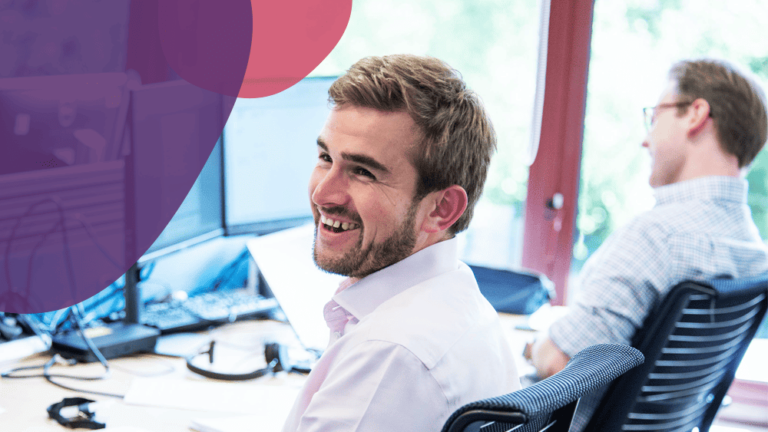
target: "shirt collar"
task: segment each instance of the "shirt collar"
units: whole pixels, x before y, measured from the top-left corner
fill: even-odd
[[[656,199],[656,206],[664,205],[676,202],[681,202],[691,200],[714,200],[731,201],[739,203],[747,203],[748,184],[746,180],[741,178],[726,176],[708,176],[675,183],[659,187],[654,190],[654,194]]]
[[[459,268],[460,263],[458,257],[458,241],[455,237],[434,244],[398,262],[367,276],[348,288],[340,292],[333,297],[335,301],[359,320],[375,310],[381,304],[411,287],[444,273]]]

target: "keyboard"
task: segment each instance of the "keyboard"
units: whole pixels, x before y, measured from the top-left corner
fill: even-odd
[[[215,325],[232,322],[244,319],[266,316],[277,307],[276,299],[248,293],[243,290],[228,290],[224,291],[213,291],[194,296],[182,301],[176,300],[160,303],[155,303],[146,305],[140,316],[141,323],[159,329],[164,334],[179,332],[200,330]]]

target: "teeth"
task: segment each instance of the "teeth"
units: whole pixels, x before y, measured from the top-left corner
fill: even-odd
[[[360,226],[355,223],[343,222],[331,219],[321,214],[320,221],[329,227],[337,228],[341,228],[343,230],[349,230],[356,229]]]

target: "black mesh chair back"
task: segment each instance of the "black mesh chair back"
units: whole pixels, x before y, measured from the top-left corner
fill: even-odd
[[[741,280],[727,279],[712,280],[706,283],[684,282],[672,288],[661,303],[647,319],[632,343],[646,358],[645,364],[616,380],[608,389],[586,430],[603,432],[620,431],[688,432],[696,428],[701,432],[707,432],[734,377],[736,370],[768,307],[768,275]]]
[[[562,371],[529,387],[506,395],[474,402],[466,405],[454,412],[444,425],[442,432],[467,432],[471,431],[498,432],[513,430],[521,432],[534,431],[563,432],[568,431],[579,397],[605,385],[628,370],[643,363],[643,357],[638,350],[627,346],[606,344],[588,347],[574,356]]]

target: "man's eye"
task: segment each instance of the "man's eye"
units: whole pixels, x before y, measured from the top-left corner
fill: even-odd
[[[364,168],[360,167],[356,167],[354,170],[354,174],[363,176],[371,179],[372,180],[376,180],[376,178],[371,172]]]
[[[330,163],[331,161],[331,160],[330,156],[326,153],[321,153],[320,155],[319,153],[318,159],[323,162]]]

